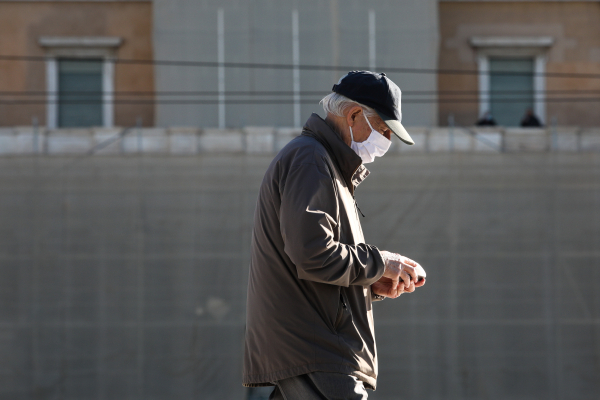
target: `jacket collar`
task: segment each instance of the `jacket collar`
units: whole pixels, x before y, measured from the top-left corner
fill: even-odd
[[[325,148],[334,161],[337,167],[352,195],[356,186],[365,179],[369,172],[363,164],[361,159],[341,138],[319,115],[313,113],[304,125],[302,134],[313,137],[321,143]]]

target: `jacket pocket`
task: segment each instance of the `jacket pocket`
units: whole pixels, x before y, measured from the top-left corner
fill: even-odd
[[[352,313],[347,296],[346,295],[343,288],[340,288],[340,303],[338,307],[338,312],[334,328],[337,331],[344,319],[349,317],[351,320],[352,316]]]
[[[348,313],[352,318],[352,310],[350,306],[350,303],[348,299],[347,295],[343,289],[342,288],[341,293],[344,307],[344,311],[348,312]]]

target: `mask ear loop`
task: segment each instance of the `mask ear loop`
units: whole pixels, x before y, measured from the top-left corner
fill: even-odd
[[[374,130],[371,125],[367,117],[366,116],[364,109],[363,110],[363,115],[365,118],[368,124],[372,131],[374,131]],[[354,142],[352,128],[350,125],[349,127],[351,135],[351,139],[353,143]]]
[[[366,115],[366,112],[365,114],[363,109],[363,114],[368,124],[372,131],[375,131],[371,125]]]

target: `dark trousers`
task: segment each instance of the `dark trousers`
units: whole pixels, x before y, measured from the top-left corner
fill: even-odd
[[[362,382],[354,376],[336,373],[316,372],[302,375],[277,381],[275,389],[269,398],[271,400],[366,400],[368,395]]]

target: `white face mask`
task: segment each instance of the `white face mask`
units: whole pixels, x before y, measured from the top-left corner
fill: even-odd
[[[369,137],[365,141],[358,143],[354,141],[353,136],[352,127],[350,127],[351,139],[351,147],[361,158],[364,163],[370,163],[374,161],[375,157],[382,157],[387,152],[391,145],[391,141],[375,130],[374,130],[364,112],[362,112],[371,130]]]

